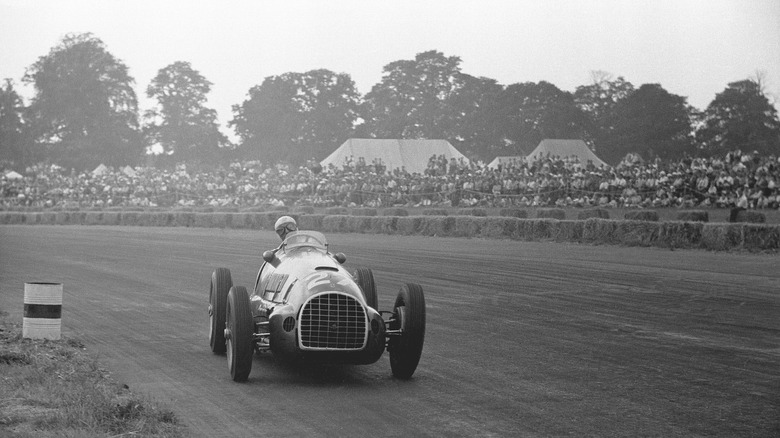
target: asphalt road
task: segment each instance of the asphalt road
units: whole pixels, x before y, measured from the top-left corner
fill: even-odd
[[[780,260],[778,256],[549,243],[370,235],[329,234],[332,252],[346,252],[348,267],[372,267],[378,288],[380,308],[388,310],[402,282],[421,283],[427,300],[427,333],[421,362],[411,381],[392,379],[387,356],[368,366],[291,367],[275,361],[271,354],[256,355],[248,383],[231,382],[224,357],[209,352],[207,301],[210,275],[215,266],[231,268],[234,284],[252,286],[262,252],[278,244],[272,232],[203,229],[63,226],[1,226],[0,231],[0,309],[21,321],[24,282],[52,281],[64,283],[63,335],[83,340],[120,382],[169,405],[195,436],[664,436],[780,436]]]

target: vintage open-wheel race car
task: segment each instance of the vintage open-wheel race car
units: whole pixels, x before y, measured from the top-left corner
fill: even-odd
[[[263,252],[263,263],[260,268],[251,294],[242,286],[234,286],[229,268],[218,268],[212,272],[209,296],[209,339],[212,352],[219,354],[226,353],[231,377],[235,381],[246,381],[251,371],[254,354],[268,351],[287,360],[353,364],[369,364],[377,362],[387,348],[389,354],[392,373],[396,378],[407,379],[414,374],[420,359],[425,335],[426,309],[423,291],[419,284],[407,283],[402,285],[391,310],[379,312],[377,292],[372,272],[369,268],[357,268],[352,275],[342,266],[347,258],[342,253],[330,254],[325,236],[317,231],[297,231],[289,234],[278,249]]]

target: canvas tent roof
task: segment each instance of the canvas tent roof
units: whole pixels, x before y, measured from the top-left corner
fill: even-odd
[[[488,168],[492,169],[496,169],[500,165],[505,165],[511,163],[519,163],[525,161],[527,157],[521,156],[498,156],[488,164]]]
[[[380,159],[389,171],[403,167],[410,173],[423,173],[427,167],[430,158],[435,155],[437,156],[444,155],[449,162],[450,158],[469,160],[446,140],[409,140],[387,139],[348,139],[340,147],[326,158],[319,163],[324,167],[331,164],[337,168],[341,168],[350,157],[356,163],[361,156],[369,166],[376,159]]]
[[[541,157],[545,157],[549,154],[550,156],[571,157],[578,157],[580,162],[584,167],[590,159],[597,168],[604,167],[609,167],[609,165],[596,156],[587,146],[583,140],[559,139],[546,139],[541,141],[539,145],[527,156],[531,161]]]
[[[10,180],[15,179],[20,179],[24,177],[20,174],[12,170],[11,170],[4,175],[6,179]]]
[[[96,167],[91,173],[95,176],[100,176],[108,172],[108,167],[103,164],[102,163]]]

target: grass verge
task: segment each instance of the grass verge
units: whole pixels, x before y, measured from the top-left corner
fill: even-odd
[[[6,314],[0,312],[0,394],[0,437],[109,437],[123,436],[146,437],[186,437],[186,428],[177,421],[173,412],[147,398],[133,394],[128,388],[113,381],[107,371],[101,368],[96,357],[88,353],[81,341],[66,338],[56,341],[23,339],[21,325],[9,322]]]

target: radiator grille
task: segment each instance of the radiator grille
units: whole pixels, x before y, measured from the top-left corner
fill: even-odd
[[[299,329],[301,347],[306,349],[351,350],[362,349],[365,345],[367,333],[366,315],[362,306],[359,302],[350,296],[339,293],[325,293],[315,296],[305,303],[301,312]]]

